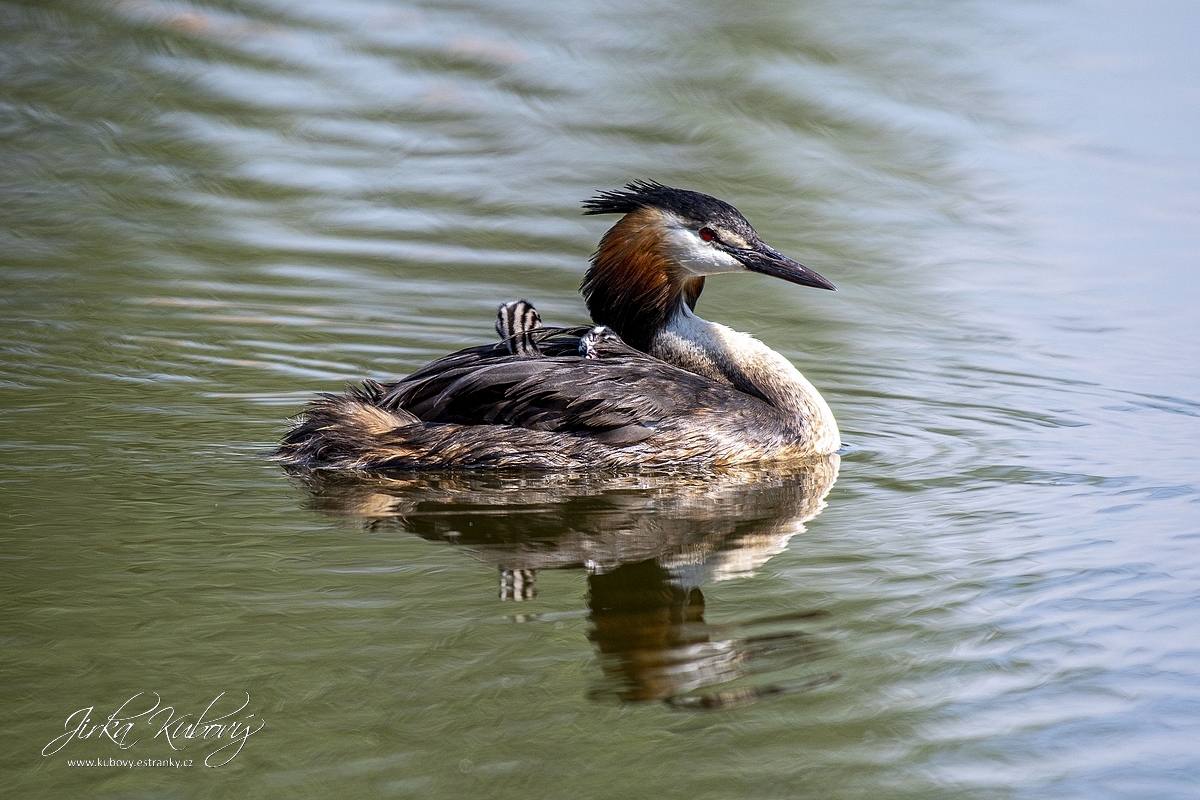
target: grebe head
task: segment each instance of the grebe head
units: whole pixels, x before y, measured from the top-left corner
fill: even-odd
[[[705,194],[670,187],[654,182],[639,181],[628,184],[623,190],[603,192],[584,203],[585,214],[623,213],[624,217],[603,236],[581,288],[594,322],[614,328],[629,345],[646,351],[652,339],[683,307],[694,308],[708,274],[749,271],[761,273],[802,285],[834,290],[834,285],[820,275],[766,245],[744,216],[729,204]]]

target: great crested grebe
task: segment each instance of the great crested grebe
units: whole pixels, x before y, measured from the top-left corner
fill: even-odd
[[[835,289],[824,277],[768,247],[735,207],[707,195],[650,182],[633,182],[622,190],[603,192],[584,203],[585,214],[622,213],[623,217],[603,236],[580,288],[596,327],[542,328],[535,308],[523,301],[501,306],[496,325],[503,341],[453,353],[388,386],[370,380],[340,396],[326,395],[309,406],[275,452],[276,459],[294,468],[340,471],[384,471],[471,468],[506,470],[610,470],[718,467],[829,455],[840,449],[839,431],[831,411],[819,393],[785,358],[752,337],[693,314],[706,275],[750,270],[807,286]]]

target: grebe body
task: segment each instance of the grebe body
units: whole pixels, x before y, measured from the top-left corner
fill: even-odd
[[[693,311],[707,274],[752,270],[803,285],[834,289],[826,279],[768,247],[739,212],[715,197],[640,181],[585,202],[585,214],[620,213],[624,215],[602,239],[581,287],[595,327],[543,328],[535,309],[525,301],[502,305],[495,325],[502,341],[449,354],[390,386],[370,381],[341,395],[320,397],[302,414],[274,455],[288,467],[349,472],[444,469],[549,470],[577,471],[716,467],[795,460],[832,454],[841,446],[834,415],[818,392],[787,360],[751,336],[699,318]]]

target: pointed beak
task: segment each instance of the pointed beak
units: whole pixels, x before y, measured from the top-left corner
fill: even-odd
[[[751,271],[782,279],[795,284],[836,291],[836,287],[829,281],[814,271],[792,260],[775,250],[761,244],[758,248],[752,250],[732,251],[733,255]]]

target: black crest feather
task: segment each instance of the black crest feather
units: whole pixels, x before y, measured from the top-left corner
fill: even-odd
[[[718,199],[702,193],[670,187],[655,181],[641,180],[628,183],[622,190],[603,191],[583,202],[584,214],[591,215],[615,213],[625,214],[647,206],[670,211],[684,218],[702,222],[712,220],[731,220],[735,225],[739,222],[749,227],[740,213],[732,206]]]
[[[656,205],[655,199],[665,191],[669,192],[680,191],[654,181],[639,180],[626,184],[623,190],[611,190],[599,192],[596,196],[583,202],[584,214],[589,215],[616,213],[627,213],[649,205]]]

